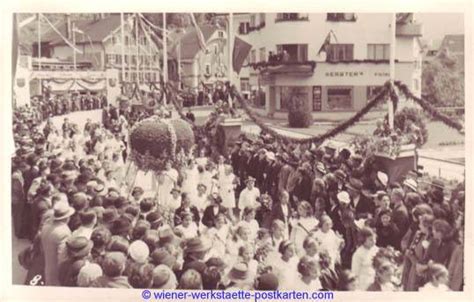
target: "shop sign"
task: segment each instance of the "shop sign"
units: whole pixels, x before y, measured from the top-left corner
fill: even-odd
[[[365,75],[365,72],[361,71],[329,71],[325,73],[325,76],[330,77],[361,77]],[[390,76],[389,72],[375,72],[374,71],[373,76],[378,77],[388,77]]]

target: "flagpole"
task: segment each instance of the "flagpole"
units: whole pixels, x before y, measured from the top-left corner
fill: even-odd
[[[177,59],[178,67],[177,65],[178,79],[178,87],[181,88],[181,80],[182,82],[181,75],[181,40],[179,40],[177,50],[178,50]]]
[[[167,33],[166,26],[167,28],[166,19],[166,14],[167,13],[163,12],[163,80],[165,85],[168,81],[168,72],[167,53]],[[165,106],[167,103],[166,94],[165,94],[163,99]]]
[[[76,52],[75,48],[73,48],[73,57],[74,71],[78,70],[77,69]],[[73,46],[76,47],[75,32],[75,24],[73,21],[72,26],[72,30]]]
[[[395,78],[395,63],[396,29],[396,13],[393,13],[391,17],[391,22],[390,33],[391,37],[390,50],[390,81],[393,87],[394,82]],[[388,115],[389,125],[390,129],[393,129],[394,125],[394,104],[392,100],[390,99],[388,103]]]
[[[135,14],[135,30],[136,54],[136,68],[137,78],[137,82],[140,83],[139,72],[139,40],[138,33],[139,35],[138,26],[138,14]]]
[[[40,72],[41,68],[41,24],[40,20],[41,15],[42,14],[38,13],[38,24],[37,22],[38,28],[38,41],[37,39],[38,47],[38,69]]]
[[[122,81],[125,82],[125,45],[124,24],[124,12],[120,13],[121,19],[121,54],[122,58],[121,62],[122,76]]]
[[[231,87],[233,83],[233,32],[233,14],[229,12],[228,27],[228,77],[228,82],[229,80]]]

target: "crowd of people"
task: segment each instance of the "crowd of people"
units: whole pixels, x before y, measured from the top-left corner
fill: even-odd
[[[141,182],[130,180],[127,139],[130,123],[125,115],[104,113],[104,123],[87,122],[82,128],[65,118],[62,127],[57,129],[52,122],[33,119],[31,110],[17,110],[13,124],[16,152],[12,159],[12,223],[15,237],[31,239],[32,244],[18,255],[20,262],[28,271],[26,284],[35,285],[123,288],[188,289],[216,289],[372,291],[459,291],[463,289],[464,190],[461,186],[448,194],[442,181],[434,180],[427,192],[421,192],[416,175],[409,175],[399,182],[389,182],[388,176],[377,168],[373,158],[366,158],[348,149],[339,149],[329,144],[325,146],[283,145],[265,134],[253,139],[242,136],[228,155],[215,157],[198,149],[209,147],[199,142],[193,155],[180,167],[169,161],[165,170],[157,172],[156,190],[145,189]]]

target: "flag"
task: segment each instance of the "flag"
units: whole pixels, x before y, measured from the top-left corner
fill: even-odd
[[[77,33],[83,34],[84,36],[85,33],[74,25],[72,30]]]
[[[200,28],[197,23],[193,13],[191,13],[191,19],[192,23],[195,28],[197,37],[198,37],[199,47],[200,45],[201,50],[205,50],[206,48],[206,41],[202,32]]]
[[[318,56],[322,51],[327,51],[327,48],[330,44],[331,36],[331,32],[329,32],[320,48],[318,52]]]
[[[243,64],[243,63],[248,56],[249,53],[252,47],[250,44],[241,39],[237,37],[236,36],[234,40],[233,55],[233,60],[232,64],[234,72],[239,73]]]

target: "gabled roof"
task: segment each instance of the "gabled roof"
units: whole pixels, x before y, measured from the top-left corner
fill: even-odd
[[[181,38],[181,59],[193,59],[200,50],[200,45],[196,31],[196,29],[192,28],[185,34]],[[199,26],[205,39],[206,43],[218,28],[218,27],[212,25],[201,25]]]
[[[105,18],[97,20],[86,20],[75,22],[76,29],[77,28],[85,33],[85,35],[79,34],[81,33],[76,33],[76,43],[82,43],[84,42],[89,43],[89,37],[92,42],[102,42],[109,34],[120,26],[120,15],[111,15]],[[55,31],[49,33],[41,40],[45,42],[49,42],[54,45],[65,44],[63,40]],[[66,35],[66,25],[64,21],[56,28],[64,35]]]
[[[446,35],[443,40],[441,44],[440,49],[445,47],[448,51],[458,53],[464,53],[464,35]]]

